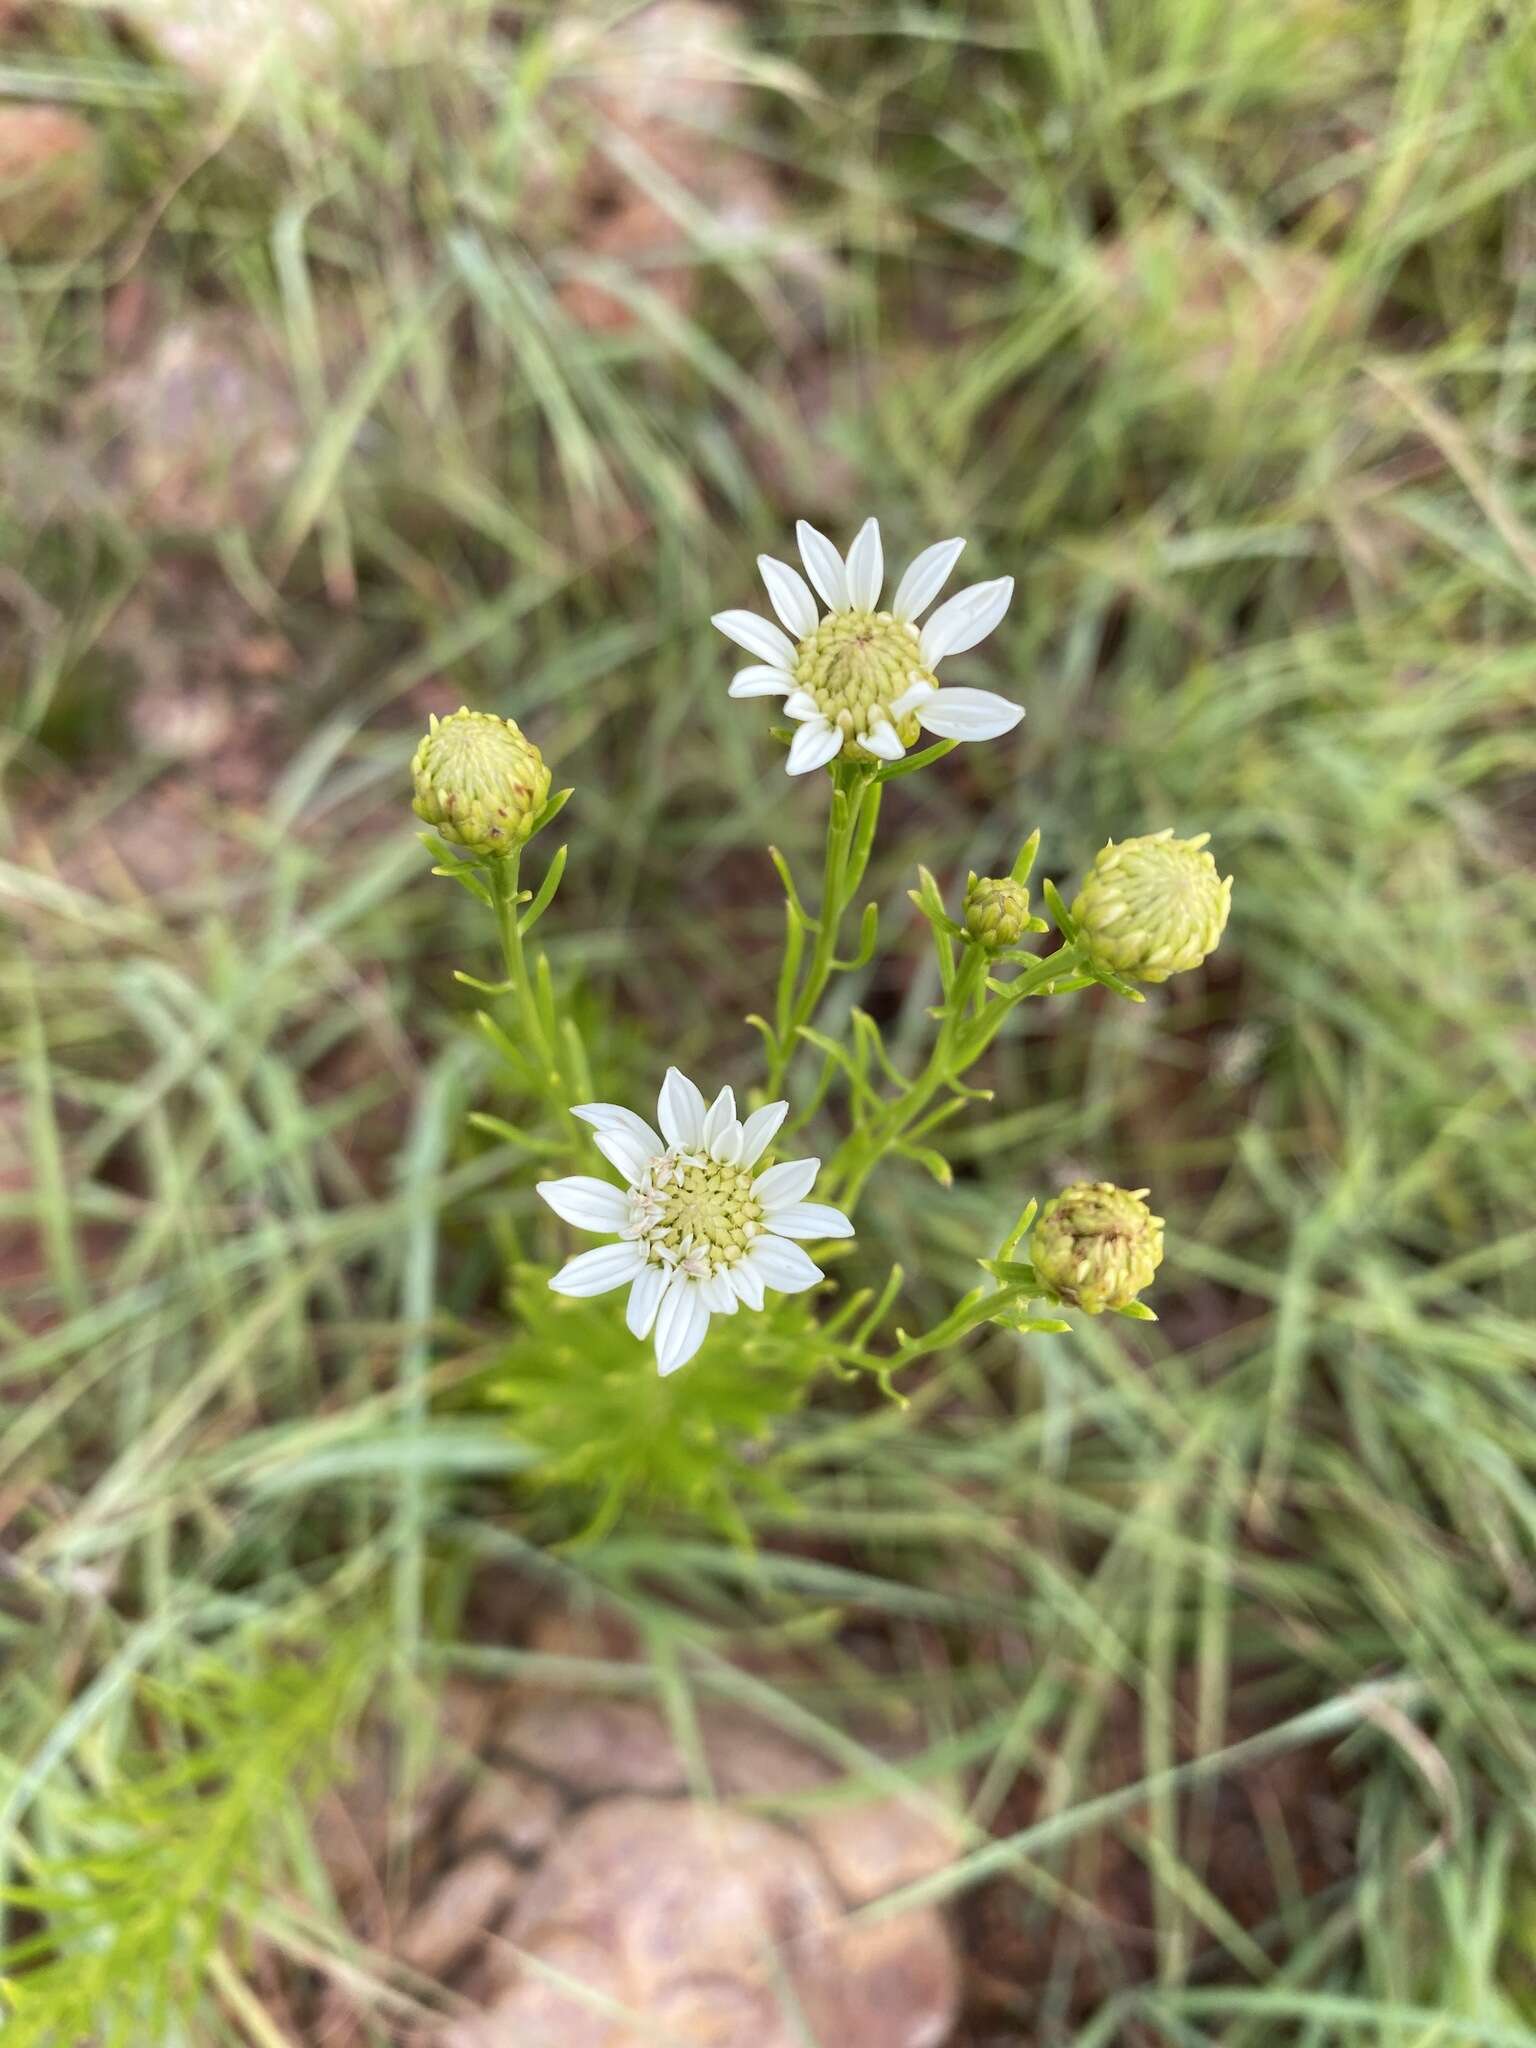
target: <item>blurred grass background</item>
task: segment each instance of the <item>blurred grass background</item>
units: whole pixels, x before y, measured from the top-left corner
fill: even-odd
[[[303,1821],[335,1734],[388,1685],[420,1748],[432,1724],[410,1704],[448,1663],[526,1669],[514,1642],[471,1640],[483,1580],[617,1601],[649,1631],[662,1698],[709,1692],[737,1647],[783,1639],[811,1663],[794,1703],[832,1728],[874,1713],[905,1737],[915,1775],[964,1785],[972,1843],[949,1876],[969,1959],[967,2042],[1420,2044],[1536,2042],[1536,1651],[1531,619],[1536,587],[1536,16],[1454,0],[1040,0],[1009,4],[507,7],[482,1],[223,15],[143,5],[0,7],[0,699],[6,711],[0,981],[1,1842],[23,2043],[278,2040],[291,1978],[383,1969],[342,1926]],[[704,1072],[747,1066],[781,915],[763,843],[814,859],[822,793],[786,782],[755,706],[730,703],[711,609],[753,601],[753,553],[786,553],[797,514],[846,537],[874,509],[893,561],[942,533],[969,534],[968,574],[1018,577],[1013,613],[974,671],[1028,704],[1022,733],[895,786],[875,867],[889,954],[862,996],[910,1049],[931,996],[902,895],[919,857],[946,879],[997,866],[1034,824],[1063,884],[1110,833],[1208,829],[1237,894],[1222,954],[1138,1008],[1079,998],[995,1056],[996,1110],[962,1124],[952,1193],[895,1170],[860,1223],[906,1266],[912,1315],[936,1312],[1022,1200],[1084,1170],[1152,1188],[1170,1224],[1157,1327],[995,1341],[937,1364],[905,1413],[836,1390],[783,1427],[795,1512],[755,1509],[756,1553],[664,1514],[560,1553],[515,1441],[434,1407],[498,1346],[503,1255],[543,1239],[521,1163],[463,1138],[464,1108],[496,1101],[448,970],[486,957],[471,905],[428,879],[404,809],[405,763],[426,713],[466,702],[515,714],[577,794],[570,875],[546,931],[612,1070],[644,1093],[661,1049]]]

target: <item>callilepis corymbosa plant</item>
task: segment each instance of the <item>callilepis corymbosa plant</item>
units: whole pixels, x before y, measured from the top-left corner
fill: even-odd
[[[875,1018],[856,1006],[834,1031],[821,1014],[832,978],[868,967],[879,945],[878,908],[868,903],[845,944],[890,780],[927,768],[959,744],[1002,741],[1025,714],[1008,698],[941,679],[938,671],[982,643],[1008,611],[1012,578],[977,583],[936,604],[965,544],[952,538],[924,549],[900,577],[885,609],[881,530],[868,519],[845,556],[804,521],[796,531],[805,573],[767,555],[758,562],[777,623],[750,610],[722,610],[712,623],[751,659],[730,680],[729,695],[776,706],[789,776],[828,784],[825,860],[813,909],[779,851],[768,849],[785,894],[784,947],[770,1011],[747,1019],[762,1041],[712,1093],[660,1058],[653,1082],[630,1101],[597,1100],[577,996],[527,942],[555,899],[568,853],[561,845],[531,888],[523,875],[529,847],[565,806],[537,747],[511,719],[466,708],[433,722],[413,757],[414,807],[439,867],[495,916],[505,974],[499,983],[458,978],[513,1007],[509,1022],[479,1017],[527,1114],[472,1120],[526,1161],[566,1253],[555,1261],[510,1245],[516,1332],[482,1392],[505,1408],[551,1481],[591,1489],[603,1524],[640,1491],[727,1512],[734,1482],[749,1473],[762,1485],[772,1462],[740,1446],[764,1439],[820,1372],[873,1372],[899,1398],[899,1374],[984,1324],[1048,1333],[1069,1328],[1060,1311],[1153,1318],[1142,1300],[1162,1258],[1164,1224],[1140,1191],[1084,1181],[1023,1204],[979,1263],[984,1278],[935,1324],[915,1335],[892,1323],[903,1275],[893,1267],[883,1287],[840,1291],[829,1268],[849,1250],[868,1180],[895,1158],[922,1164],[945,1186],[951,1172],[936,1141],[951,1118],[991,1097],[966,1079],[1022,1004],[1101,985],[1134,1002],[1146,984],[1198,967],[1220,942],[1232,894],[1204,842],[1163,830],[1105,845],[1069,908],[1048,880],[1042,892],[1050,923],[1032,910],[1029,882],[1040,835],[1030,834],[1005,874],[970,878],[953,909],[924,867],[910,896],[931,930],[940,990],[927,1061],[916,1074],[898,1071]],[[828,1158],[809,1155],[804,1134],[811,1124],[838,1132]]]

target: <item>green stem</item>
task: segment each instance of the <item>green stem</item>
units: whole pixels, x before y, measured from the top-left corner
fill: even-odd
[[[873,1168],[921,1112],[954,1069],[954,1044],[956,1035],[986,968],[986,957],[979,946],[967,945],[951,986],[942,1023],[925,1068],[885,1110],[873,1126],[850,1132],[827,1170],[826,1185],[838,1191],[838,1198],[846,1206],[852,1206]]]
[[[897,1350],[878,1361],[885,1375],[901,1370],[953,1341],[1010,1306],[1027,1304],[1041,1295],[1038,1286],[1015,1285],[998,1288],[977,1288],[965,1295],[945,1317],[921,1335],[904,1337]]]
[[[1079,958],[1078,947],[1068,944],[1035,964],[1008,984],[1006,994],[982,1008],[969,1020],[970,1029],[959,1032],[957,1073],[971,1066],[987,1048],[1018,1002],[1034,995],[1047,992],[1075,968]]]
[[[504,857],[487,861],[484,870],[492,896],[507,981],[516,1000],[530,1065],[536,1065],[543,1083],[564,1106],[565,1087],[558,1058],[546,1032],[529,974],[519,922],[519,872],[521,848]]]
[[[990,961],[979,945],[967,944],[955,974],[936,1041],[925,1068],[870,1126],[851,1132],[831,1162],[824,1179],[830,1195],[845,1209],[853,1208],[871,1172],[919,1118],[940,1088],[956,1080],[982,1055],[1018,1002],[1043,990],[1069,971],[1077,952],[1069,946],[1036,963],[1009,985],[1007,994],[987,1003],[985,997]]]
[[[869,858],[878,817],[881,786],[872,767],[839,759],[833,766],[834,794],[829,816],[815,944],[798,989],[783,987],[768,1064],[767,1093],[770,1099],[779,1096],[803,1026],[812,1023],[836,964],[837,945],[847,910],[859,888]]]

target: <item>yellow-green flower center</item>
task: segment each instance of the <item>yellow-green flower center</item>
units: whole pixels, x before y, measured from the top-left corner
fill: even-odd
[[[753,1194],[753,1175],[747,1168],[719,1163],[706,1155],[682,1152],[674,1148],[656,1160],[631,1197],[635,1234],[653,1261],[681,1268],[701,1278],[737,1262],[762,1228],[763,1210]]]
[[[918,681],[935,688],[937,679],[922,662],[917,629],[885,612],[847,610],[831,614],[797,644],[794,674],[797,685],[811,694],[822,714],[845,734],[844,753],[867,757],[857,742],[873,722],[883,720],[893,723],[905,746],[915,743],[920,729],[915,715],[892,718],[890,707]]]

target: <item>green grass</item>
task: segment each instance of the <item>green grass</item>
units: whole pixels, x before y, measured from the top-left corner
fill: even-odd
[[[487,1568],[614,1600],[645,1625],[664,1702],[752,1691],[731,1650],[770,1638],[817,1646],[817,1675],[769,1702],[863,1774],[879,1767],[848,1731],[871,1712],[916,1748],[913,1775],[967,1787],[970,1846],[940,1881],[994,1980],[974,2040],[1371,2048],[1536,2041],[1536,1658],[1536,1226],[1530,793],[1533,775],[1536,22],[1462,1],[1152,0],[863,9],[779,2],[752,10],[742,107],[691,191],[665,138],[606,122],[556,17],[469,8],[450,48],[335,85],[297,71],[243,102],[203,98],[91,12],[50,19],[4,53],[0,91],[76,104],[107,136],[110,193],[81,240],[0,269],[6,772],[0,1109],[28,1164],[0,1192],[4,1385],[0,1855],[18,1944],[54,1932],[8,2040],[252,2041],[252,1937],[297,1972],[320,1953],[383,1979],[339,1924],[298,1819],[337,1728],[457,1662],[529,1673],[525,1654],[459,1642],[465,1586]],[[839,1385],[782,1418],[776,1493],[745,1500],[755,1551],[678,1513],[632,1517],[572,1552],[543,1547],[591,1513],[579,1480],[552,1500],[520,1444],[454,1403],[503,1352],[502,1261],[557,1248],[521,1160],[465,1134],[466,1109],[503,1106],[449,968],[491,971],[472,905],[427,879],[401,793],[425,683],[517,716],[578,795],[560,823],[573,860],[546,934],[614,1084],[642,1095],[666,1054],[749,1071],[781,914],[763,844],[814,860],[822,797],[784,781],[755,706],[730,703],[710,610],[752,600],[754,552],[785,552],[799,511],[844,534],[876,509],[891,559],[941,532],[969,533],[968,570],[1020,579],[987,666],[1030,711],[1021,734],[893,787],[873,867],[890,953],[860,994],[909,1057],[932,996],[903,898],[918,858],[951,882],[1042,827],[1041,871],[1066,882],[1109,833],[1208,829],[1237,893],[1219,960],[1135,1008],[1079,997],[992,1056],[995,1109],[955,1126],[956,1188],[940,1201],[915,1167],[878,1179],[860,1230],[906,1268],[909,1328],[942,1312],[1018,1205],[1085,1167],[1153,1190],[1170,1228],[1156,1326],[989,1340],[922,1370],[903,1411]],[[105,437],[80,398],[116,361],[124,279],[150,287],[153,321],[230,305],[294,382],[300,458],[264,504],[192,530],[88,479]],[[198,593],[296,650],[251,801],[188,778],[176,879],[148,894],[97,848],[155,814],[169,771],[122,723],[134,663],[113,622],[176,563]],[[625,258],[601,252],[559,192],[594,155],[614,162],[672,226]],[[160,1859],[210,1814],[205,1912],[190,1927]],[[783,212],[745,234],[719,205],[746,163],[776,181]],[[593,331],[570,311],[575,282],[623,295],[631,320]]]

